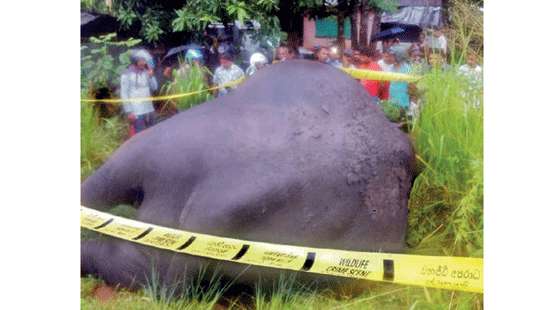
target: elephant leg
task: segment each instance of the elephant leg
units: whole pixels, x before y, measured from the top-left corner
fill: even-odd
[[[92,275],[104,280],[108,285],[125,287],[131,289],[139,289],[149,286],[167,289],[175,294],[184,293],[187,286],[191,285],[198,269],[197,264],[193,259],[186,261],[189,256],[154,250],[142,245],[133,244],[110,238],[103,240],[86,240],[81,243],[81,276]],[[180,256],[178,260],[173,260],[172,256]]]
[[[147,271],[153,270],[153,265],[149,263],[150,259],[146,254],[137,247],[133,245],[109,238],[103,240],[87,240],[81,242],[81,276],[92,275],[104,280],[109,285],[115,286],[119,285],[131,289],[137,289],[146,286],[151,273]]]

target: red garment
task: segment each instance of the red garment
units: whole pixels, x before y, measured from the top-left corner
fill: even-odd
[[[365,89],[371,96],[375,96],[380,98],[381,100],[383,96],[386,95],[386,100],[389,95],[389,85],[384,85],[388,83],[380,81],[370,80],[361,80],[361,83]],[[360,66],[360,69],[363,69],[375,71],[382,71],[381,67],[380,67],[376,62],[372,61],[365,65],[364,64]]]

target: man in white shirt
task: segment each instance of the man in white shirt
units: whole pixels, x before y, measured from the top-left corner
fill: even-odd
[[[224,51],[220,56],[220,66],[215,70],[213,78],[213,83],[217,86],[221,86],[230,82],[236,81],[244,77],[245,74],[241,68],[233,63],[233,54],[229,51]],[[226,94],[231,90],[236,88],[237,85],[231,85],[231,86],[218,89],[218,96],[222,96]]]
[[[435,30],[434,35],[437,46],[434,46],[434,48],[437,48],[442,49],[444,54],[448,56],[447,40],[443,32],[442,28],[439,28]]]
[[[459,67],[459,72],[464,75],[472,79],[472,80],[477,82],[481,80],[482,76],[482,68],[477,62],[477,56],[473,53],[469,52],[467,59],[467,63]]]
[[[144,50],[131,51],[131,57],[132,63],[125,72],[121,75],[121,98],[123,101],[123,111],[127,116],[133,129],[133,133],[137,133],[149,127],[153,126],[156,120],[156,115],[154,107],[151,100],[147,100],[133,101],[134,98],[144,98],[151,97],[152,93],[158,89],[158,84],[153,74],[153,69],[148,63],[148,52]]]
[[[377,63],[384,72],[392,72],[393,70],[393,65],[390,60],[390,56],[387,50],[383,52],[383,57]]]

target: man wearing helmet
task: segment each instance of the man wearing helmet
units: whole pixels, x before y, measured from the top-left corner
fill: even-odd
[[[192,66],[196,66],[200,68],[201,68],[204,63],[204,59],[203,55],[201,51],[197,49],[188,49],[185,55],[185,63],[180,65],[177,71],[177,73],[181,79],[185,79],[190,70],[191,70]]]
[[[156,118],[155,110],[151,100],[131,100],[134,98],[142,98],[151,97],[152,93],[158,89],[158,84],[153,72],[153,68],[154,64],[151,55],[145,50],[141,49],[131,51],[130,56],[132,63],[122,75],[120,87],[121,93],[121,98],[123,101],[123,110],[130,122],[130,136],[154,125]]]
[[[257,71],[263,67],[268,63],[267,59],[262,53],[256,52],[251,55],[250,61],[250,65],[246,70],[246,72],[245,72],[247,76],[251,76]]]

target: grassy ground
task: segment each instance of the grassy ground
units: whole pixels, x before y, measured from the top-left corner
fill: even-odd
[[[238,298],[226,298],[218,288],[199,294],[190,294],[186,296],[175,296],[170,299],[154,295],[151,291],[146,289],[138,292],[130,292],[118,289],[116,298],[106,301],[101,301],[94,297],[94,289],[101,283],[98,279],[88,278],[81,280],[81,309],[88,309],[217,309],[253,309],[264,310],[287,309],[483,309],[482,295],[470,293],[394,285],[390,284],[369,284],[361,294],[352,296],[327,290],[323,291],[313,291],[291,287],[281,287],[270,293],[257,292],[252,295],[245,295]]]
[[[409,229],[407,239],[411,253],[440,255],[483,256],[483,106],[481,90],[470,87],[467,81],[451,70],[446,72],[435,71],[426,75],[418,86],[422,91],[422,111],[419,118],[410,126],[410,134],[415,146],[422,172],[416,179],[411,195],[409,206]],[[84,277],[81,281],[81,309],[202,309],[223,308],[240,309],[245,308],[268,309],[482,309],[483,295],[380,283],[367,283],[359,296],[343,292],[305,290],[283,281],[272,293],[257,292],[239,299],[228,299],[223,297],[223,291],[214,285],[204,293],[198,288],[182,296],[170,296],[152,285],[139,292],[118,291],[115,299],[101,303],[93,294],[101,281]],[[117,118],[100,122],[95,119],[89,108],[82,106],[82,178],[90,174],[122,141],[124,130],[123,122]],[[132,209],[120,207],[113,211],[119,215],[132,217]],[[94,237],[93,233],[83,232],[82,238]]]
[[[84,179],[88,176],[107,159],[112,152],[122,143],[124,138],[127,133],[127,128],[124,122],[118,117],[113,117],[109,119],[99,119],[92,105],[88,103],[81,103],[81,178]]]

